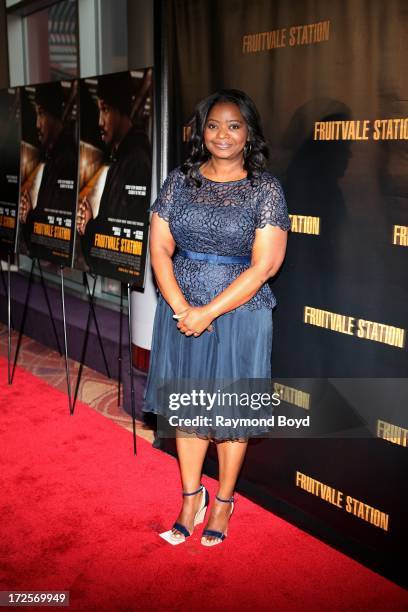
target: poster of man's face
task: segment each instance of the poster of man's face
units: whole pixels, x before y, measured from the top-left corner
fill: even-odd
[[[74,229],[77,195],[78,151],[78,80],[47,83],[21,88],[22,106],[22,126],[19,219],[19,252],[61,265],[71,266],[73,257]]]
[[[142,69],[80,80],[80,149],[79,172],[79,201],[76,220],[76,232],[75,267],[143,287],[147,244],[148,210],[150,203],[151,170],[152,100],[152,69]]]
[[[0,258],[5,259],[14,252],[15,246],[19,184],[18,179],[20,171],[20,97],[18,88],[0,90]]]

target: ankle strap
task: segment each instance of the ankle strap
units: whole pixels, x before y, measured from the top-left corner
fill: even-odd
[[[225,499],[221,498],[217,495],[216,494],[216,499],[219,501],[223,502],[228,503],[234,502],[234,497],[232,496],[229,498]]]
[[[201,491],[203,489],[203,485],[201,484],[199,488],[195,491],[190,493],[186,492],[182,492],[183,497],[184,496],[187,496],[194,495]]]

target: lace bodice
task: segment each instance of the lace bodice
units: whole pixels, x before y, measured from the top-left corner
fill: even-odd
[[[188,185],[180,169],[176,168],[167,177],[156,200],[149,210],[157,212],[160,217],[168,221],[170,230],[178,247],[182,249],[228,256],[243,255],[250,255],[255,236],[255,230],[269,224],[278,226],[285,230],[290,230],[290,221],[282,188],[278,180],[269,172],[264,172],[258,185],[252,186],[247,178],[228,182],[216,182],[202,176],[201,187]],[[250,264],[213,264],[184,258],[176,252],[173,262],[175,276],[179,285],[188,302],[195,306],[204,305],[229,285]],[[253,298],[238,308],[242,309],[273,308],[276,304],[276,299],[266,282]]]

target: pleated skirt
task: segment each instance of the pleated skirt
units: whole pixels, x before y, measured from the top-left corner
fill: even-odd
[[[268,309],[251,310],[238,308],[217,318],[213,323],[214,331],[205,331],[199,337],[187,336],[179,331],[172,309],[160,294],[155,314],[149,370],[143,397],[143,411],[152,412],[162,417],[161,424],[169,435],[175,435],[175,429],[212,441],[235,440],[247,440],[252,437],[262,437],[272,430],[270,419],[273,412],[272,405],[259,407],[257,402],[248,402],[247,396],[269,391],[272,395],[271,382],[271,362],[273,327],[272,311]],[[225,401],[223,391],[233,392],[236,403]],[[187,400],[180,404],[181,394],[187,394]],[[188,394],[195,401],[188,403]],[[212,400],[199,401],[210,396]]]

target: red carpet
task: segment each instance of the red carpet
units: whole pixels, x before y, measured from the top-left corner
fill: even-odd
[[[69,415],[66,396],[19,368],[12,387],[7,387],[6,362],[0,358],[1,461],[1,529],[0,590],[70,590],[71,610],[137,610],[145,608],[175,610],[187,609],[216,610],[248,609],[303,610],[402,610],[408,607],[408,596],[402,589],[239,495],[227,538],[224,543],[214,548],[204,548],[199,543],[201,527],[185,544],[173,547],[162,540],[157,534],[169,528],[176,517],[181,499],[176,460],[138,438],[138,456],[133,456],[131,434],[85,405],[78,404],[73,418]],[[215,491],[215,480],[203,478],[212,496]]]

